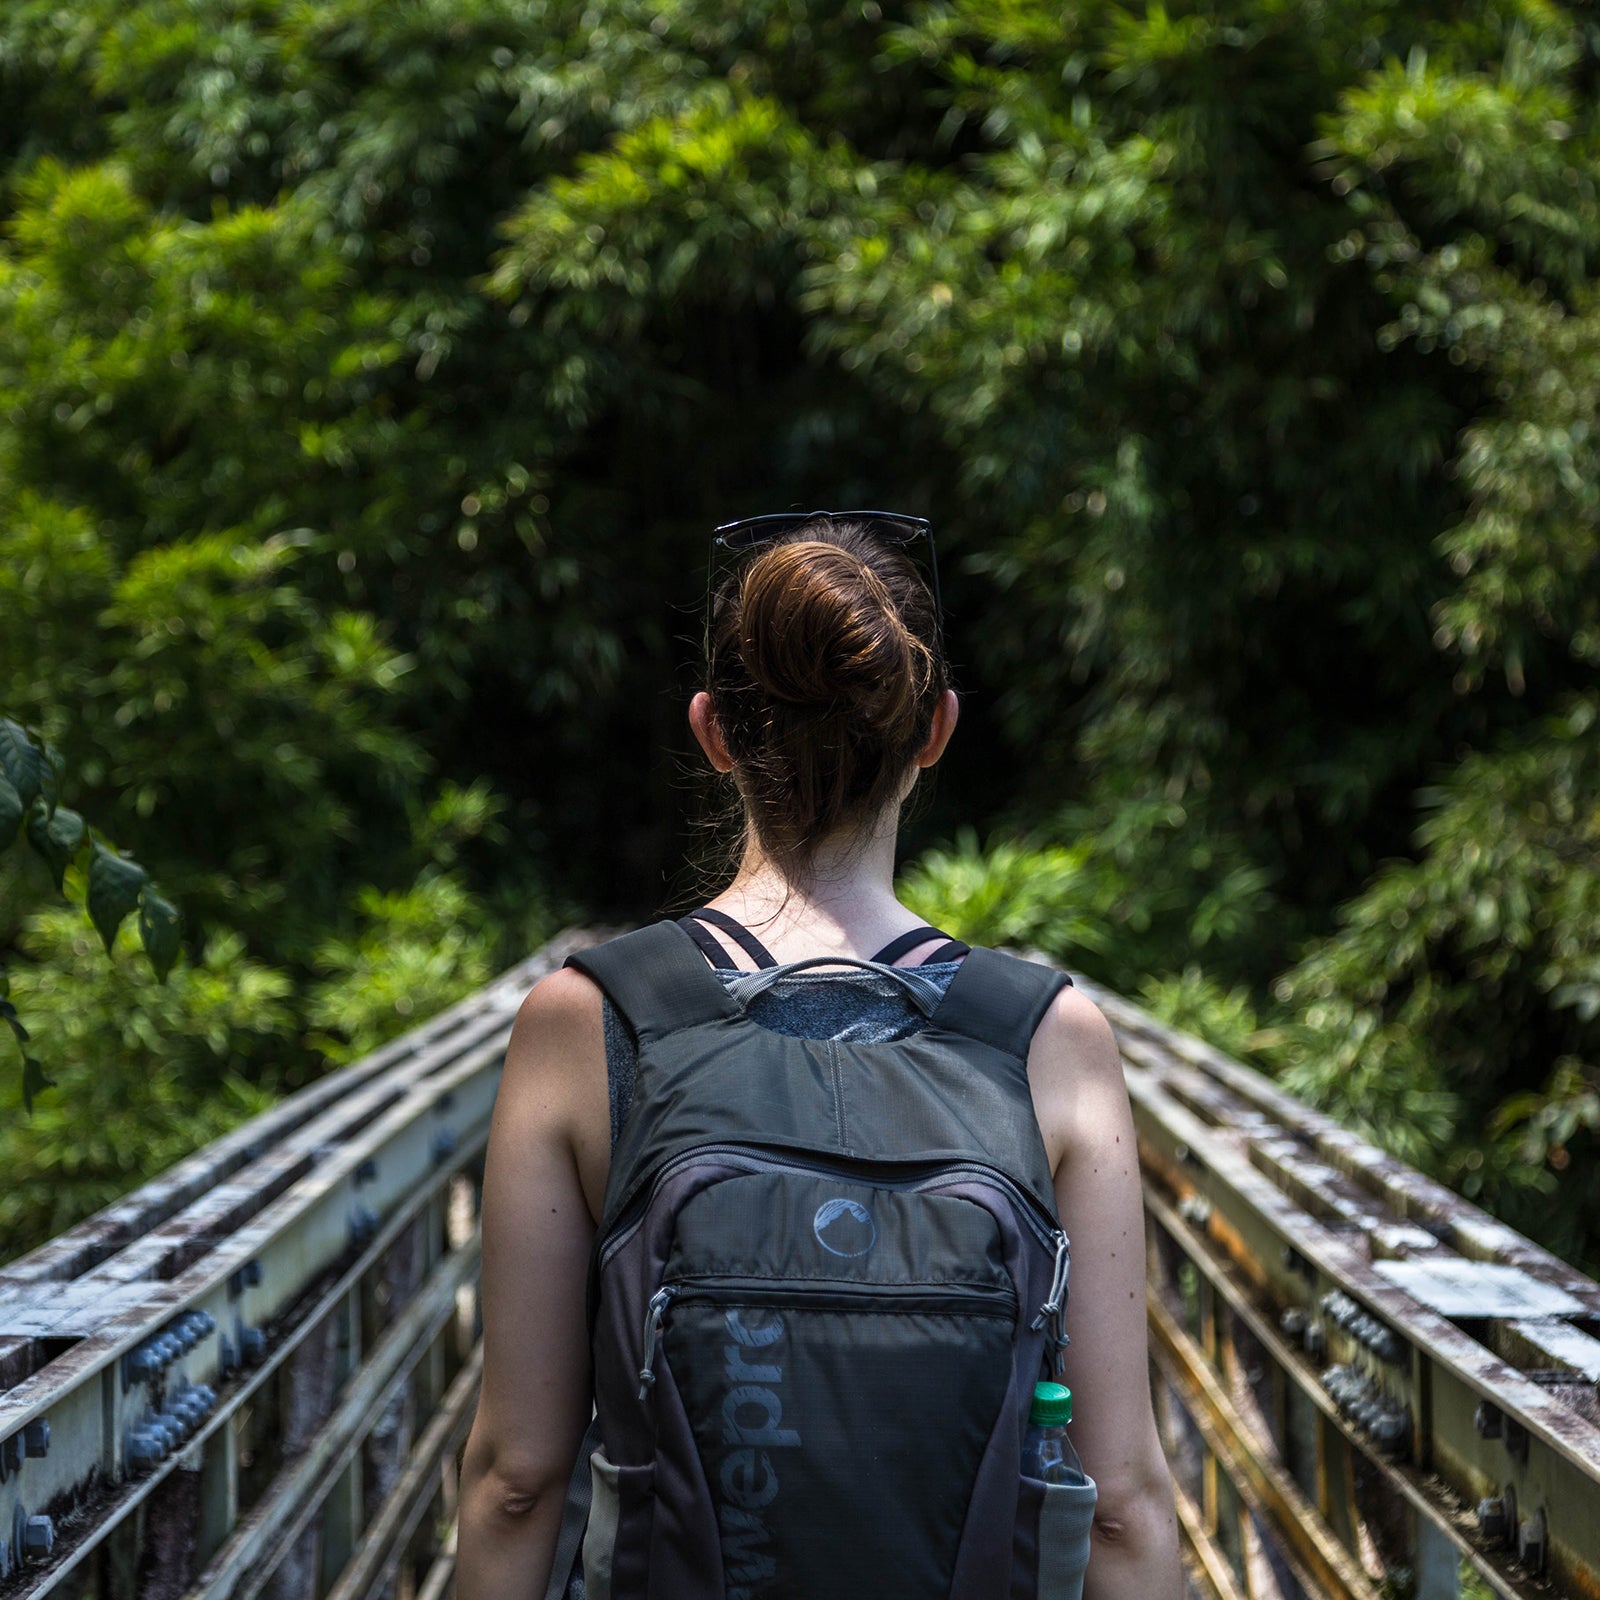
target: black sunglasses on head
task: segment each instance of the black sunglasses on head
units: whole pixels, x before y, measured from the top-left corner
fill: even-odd
[[[923,537],[927,540],[929,573],[935,606],[936,642],[942,652],[943,615],[932,526],[928,519],[904,514],[874,510],[831,511],[815,510],[756,515],[718,525],[712,532],[707,575],[705,621],[705,659],[710,660],[713,569],[718,548],[739,553],[770,543],[819,519],[862,523],[871,533],[891,544],[908,545]]]

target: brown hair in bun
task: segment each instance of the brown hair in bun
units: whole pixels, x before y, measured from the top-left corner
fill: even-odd
[[[707,688],[731,757],[748,824],[791,881],[803,878],[818,840],[845,826],[866,822],[894,798],[910,762],[929,736],[934,709],[950,682],[940,651],[933,596],[904,551],[875,537],[860,523],[818,518],[764,548],[722,584],[714,603]]]

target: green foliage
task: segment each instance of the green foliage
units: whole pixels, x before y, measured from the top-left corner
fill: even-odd
[[[28,1119],[0,1118],[0,1156],[8,1175],[0,1201],[0,1237],[20,1248],[70,1226],[267,1106],[275,1099],[271,1065],[293,1023],[288,980],[247,958],[238,934],[218,934],[163,983],[132,955],[133,931],[126,926],[114,941],[110,958],[79,914],[52,909],[34,916],[10,984],[18,1006],[51,1042],[54,1089],[37,1101]]]
[[[315,986],[308,999],[307,1019],[318,1032],[315,1040],[332,1062],[352,1061],[482,985],[491,977],[492,933],[480,926],[470,896],[454,878],[444,875],[421,879],[406,892],[383,894],[368,888],[356,898],[362,925],[354,937],[329,940],[318,950],[318,967],[329,976]]]
[[[65,890],[67,872],[88,846],[89,864],[83,905],[109,952],[122,921],[137,907],[142,942],[158,979],[164,981],[177,955],[181,919],[176,907],[159,895],[141,866],[112,850],[102,838],[92,839],[81,815],[58,802],[65,769],[61,753],[10,718],[0,714],[0,854],[17,842],[19,822],[27,842],[46,867],[58,895]],[[34,1095],[52,1084],[39,1058],[28,1049],[33,1037],[10,997],[4,965],[0,965],[0,1017],[8,1026],[21,1056],[23,1109],[31,1113]]]
[[[982,851],[974,829],[961,829],[954,850],[929,850],[905,869],[897,890],[912,911],[955,937],[974,942],[1041,950],[1064,960],[1099,950],[1104,937],[1103,926],[1088,913],[1083,852],[1060,847],[1032,848],[1006,840]]]

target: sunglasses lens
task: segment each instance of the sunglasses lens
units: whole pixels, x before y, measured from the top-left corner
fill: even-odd
[[[716,542],[724,548],[732,550],[744,550],[769,542],[802,525],[805,518],[779,518],[771,519],[752,519],[750,523],[735,524],[718,533]]]

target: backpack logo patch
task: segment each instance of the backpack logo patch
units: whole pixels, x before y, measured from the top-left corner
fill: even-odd
[[[825,1201],[816,1211],[813,1222],[813,1232],[824,1249],[837,1256],[851,1258],[865,1255],[876,1244],[876,1228],[870,1211],[857,1201],[842,1196]]]

